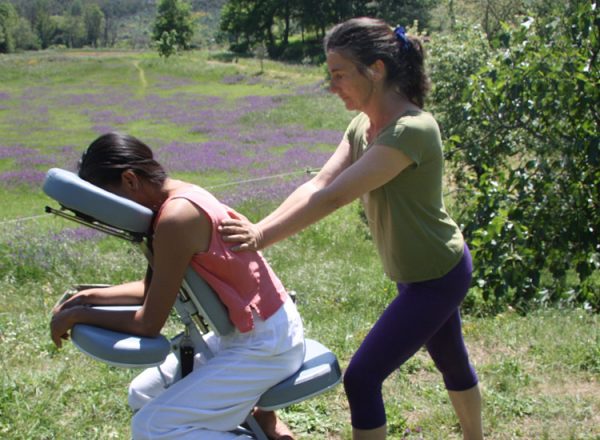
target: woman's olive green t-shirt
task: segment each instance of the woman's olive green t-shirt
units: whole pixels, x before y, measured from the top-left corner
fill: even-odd
[[[351,146],[352,162],[357,161],[373,144],[400,150],[415,162],[382,186],[364,195],[362,201],[372,235],[377,246],[386,273],[394,282],[409,283],[440,278],[449,272],[458,262],[463,254],[464,242],[460,229],[447,213],[443,199],[443,157],[441,137],[437,123],[431,114],[423,111],[407,112],[385,128],[370,144],[367,140],[367,130],[370,124],[367,116],[362,113],[355,117],[346,129],[345,137]]]

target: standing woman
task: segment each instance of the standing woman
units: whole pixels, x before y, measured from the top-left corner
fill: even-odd
[[[243,219],[222,221],[220,229],[226,241],[238,242],[237,251],[262,249],[299,231],[360,196],[386,273],[397,285],[399,293],[373,327],[353,357],[345,373],[344,384],[350,407],[354,439],[386,439],[386,419],[381,389],[383,381],[424,345],[441,373],[466,440],[482,439],[481,400],[477,376],[469,361],[462,336],[459,307],[470,286],[472,267],[471,258],[459,228],[446,211],[443,200],[443,159],[441,138],[438,126],[432,115],[422,110],[430,82],[425,71],[423,47],[417,38],[406,35],[403,28],[392,29],[383,21],[370,18],[355,18],[337,25],[327,33],[324,44],[331,81],[331,90],[343,100],[347,109],[361,112],[350,123],[340,144],[317,176],[297,189],[271,214],[255,225]]]

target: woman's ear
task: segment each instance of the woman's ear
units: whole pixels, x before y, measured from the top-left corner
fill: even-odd
[[[381,81],[385,79],[387,73],[386,69],[385,64],[380,58],[373,63],[369,66],[369,68],[371,75],[371,79],[375,81]]]
[[[121,179],[122,187],[130,191],[135,191],[139,188],[140,184],[139,180],[137,176],[133,170],[129,169],[123,171],[121,175]]]

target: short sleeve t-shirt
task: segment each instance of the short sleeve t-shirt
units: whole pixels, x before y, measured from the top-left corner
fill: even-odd
[[[443,157],[441,137],[438,125],[431,114],[419,110],[406,113],[390,124],[371,142],[367,142],[367,130],[370,124],[367,116],[362,113],[356,116],[348,126],[345,136],[351,147],[352,161],[357,161],[373,144],[399,149],[415,162],[384,185],[364,195],[362,201],[372,235],[377,246],[386,273],[393,281],[405,283],[416,282],[440,278],[449,272],[458,262],[463,255],[464,242],[461,231],[447,213],[443,199]]]

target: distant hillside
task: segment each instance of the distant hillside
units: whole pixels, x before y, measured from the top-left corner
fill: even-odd
[[[0,13],[0,52],[10,52],[16,50],[44,49],[50,47],[81,47],[90,46],[136,48],[147,48],[151,41],[151,30],[156,15],[158,0],[9,0],[7,13]],[[191,6],[197,25],[193,42],[194,46],[205,46],[213,40],[219,28],[219,22],[222,8],[227,0],[187,0]],[[10,42],[3,42],[3,29],[9,29]],[[87,24],[95,22],[102,23],[95,26],[92,34]],[[87,17],[92,17],[93,21],[86,21]],[[0,0],[0,6],[5,2]]]

